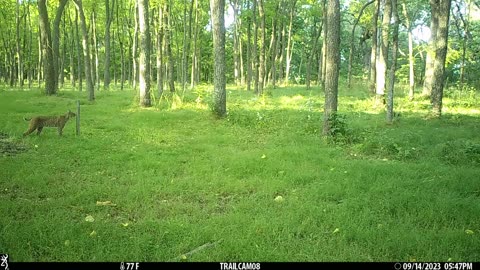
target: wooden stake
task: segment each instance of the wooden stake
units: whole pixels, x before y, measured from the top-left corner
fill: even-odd
[[[79,136],[80,134],[80,102],[78,99],[76,102],[77,111],[76,116],[76,135]]]

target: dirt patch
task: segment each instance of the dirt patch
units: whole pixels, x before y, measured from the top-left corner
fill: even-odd
[[[8,134],[1,132],[0,133],[0,155],[5,156],[10,156],[18,154],[27,151],[28,149],[26,146],[20,143],[14,141]]]

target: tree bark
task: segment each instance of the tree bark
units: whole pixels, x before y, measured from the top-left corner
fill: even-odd
[[[376,93],[376,88],[377,68],[377,64],[376,66],[377,60],[378,38],[378,18],[380,10],[380,1],[382,0],[375,0],[375,11],[372,17],[372,44],[371,51],[369,79],[370,79],[370,89],[372,93]]]
[[[88,100],[92,102],[95,98],[94,91],[94,87],[92,79],[91,64],[90,52],[88,34],[85,15],[84,14],[82,0],[73,0],[75,4],[79,14],[80,21],[80,25],[82,32],[82,42],[84,61],[84,70],[87,87],[88,93],[89,91],[89,96]]]
[[[110,82],[110,33],[111,23],[113,19],[113,10],[115,10],[115,0],[112,0],[112,5],[110,11],[110,4],[109,0],[105,0],[106,23],[105,28],[105,51],[104,72],[104,90],[109,90]]]
[[[393,29],[392,52],[392,59],[390,68],[389,73],[387,92],[387,104],[386,119],[387,123],[392,123],[394,116],[393,106],[394,106],[393,100],[394,96],[395,74],[397,61],[398,47],[399,22],[399,20],[397,5],[397,0],[391,0],[393,21]]]
[[[138,11],[139,25],[139,79],[140,101],[140,106],[145,107],[151,106],[150,91],[150,40],[149,17],[149,0],[137,0]]]
[[[170,92],[175,92],[175,75],[174,68],[175,62],[173,56],[171,45],[172,40],[172,36],[171,13],[171,2],[170,4],[169,0],[165,8],[165,24],[164,22],[165,30],[165,39],[166,53],[168,64],[168,83]]]
[[[435,36],[435,51],[433,75],[431,84],[432,88],[431,98],[432,112],[435,116],[441,116],[442,110],[443,91],[445,78],[445,64],[448,46],[448,33],[450,12],[451,0],[430,0],[430,4],[432,9],[432,17],[435,17],[438,23],[437,32]]]
[[[329,0],[327,6],[327,11],[326,15],[327,21],[326,28],[328,28],[327,34],[325,38],[328,45],[326,53],[326,61],[325,94],[324,114],[323,131],[323,136],[328,136],[332,135],[333,122],[337,111],[338,97],[338,86],[340,55],[340,5],[339,0]]]
[[[258,50],[258,31],[257,14],[256,16],[257,10],[257,0],[252,0],[253,2],[252,14],[253,30],[253,36],[252,59],[254,87],[254,93],[256,94],[260,93],[258,88],[259,84],[259,62],[257,48]]]
[[[293,49],[292,40],[292,36],[293,20],[295,13],[295,8],[297,1],[298,0],[292,0],[292,2],[289,17],[288,37],[287,41],[286,54],[286,59],[285,78],[284,83],[287,87],[289,81],[290,69],[291,60],[292,56]]]
[[[55,78],[55,63],[54,56],[50,26],[46,4],[46,0],[38,0],[37,4],[39,12],[39,23],[41,40],[41,44],[43,59],[43,71],[45,79],[45,91],[46,95],[52,95],[56,93]]]
[[[381,34],[379,55],[378,55],[376,71],[376,88],[377,104],[380,102],[385,105],[385,94],[387,71],[388,56],[389,42],[389,27],[392,9],[391,0],[384,0],[384,10],[382,24]]]
[[[258,94],[261,95],[263,94],[264,84],[265,78],[266,62],[265,51],[266,53],[265,34],[265,18],[264,5],[263,0],[258,0],[258,5],[260,24],[260,50],[259,67]]]
[[[214,59],[214,94],[213,92],[214,101],[213,110],[217,117],[224,117],[226,114],[226,91],[225,62],[225,35],[224,14],[225,0],[210,0],[210,5],[212,17],[213,33]]]
[[[194,21],[193,40],[192,60],[191,79],[191,89],[195,88],[197,75],[198,59],[197,47],[198,33],[198,26],[199,22],[198,9],[198,0],[191,0],[194,1],[194,6],[195,17]]]
[[[163,6],[159,4],[158,11],[157,33],[156,54],[157,82],[157,90],[158,98],[162,97],[163,91],[163,49],[162,51],[163,45],[163,9],[162,11]]]

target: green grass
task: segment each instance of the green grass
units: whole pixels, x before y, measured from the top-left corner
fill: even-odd
[[[480,261],[480,100],[474,93],[446,92],[443,118],[430,119],[428,100],[424,99],[408,102],[401,92],[395,103],[400,115],[392,125],[386,125],[383,109],[372,109],[373,100],[362,85],[350,88],[341,87],[339,106],[344,126],[337,140],[329,143],[321,138],[323,94],[319,89],[307,90],[302,87],[272,89],[263,98],[233,87],[228,89],[228,118],[220,120],[213,117],[208,107],[211,86],[204,86],[181,97],[166,96],[152,108],[142,109],[137,106],[135,91],[96,92],[96,102],[86,102],[86,92],[62,91],[58,96],[46,97],[37,90],[28,91],[0,90],[0,132],[8,134],[11,142],[25,146],[29,151],[14,154],[0,154],[0,252],[9,254],[12,261],[174,261],[181,255],[209,242],[217,244],[192,254],[188,261]],[[39,114],[61,114],[74,107],[77,99],[82,100],[81,135],[76,137],[74,120],[67,124],[63,137],[59,137],[54,128],[46,128],[40,136],[21,137],[28,124],[22,118]],[[97,201],[111,201],[116,206],[98,206]],[[92,223],[84,220],[89,214],[95,219]],[[284,200],[280,202],[273,200],[280,195]]]

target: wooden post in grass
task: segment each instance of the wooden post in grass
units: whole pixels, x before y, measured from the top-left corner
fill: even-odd
[[[76,102],[77,111],[76,114],[76,135],[79,136],[80,134],[80,102],[78,99]]]

